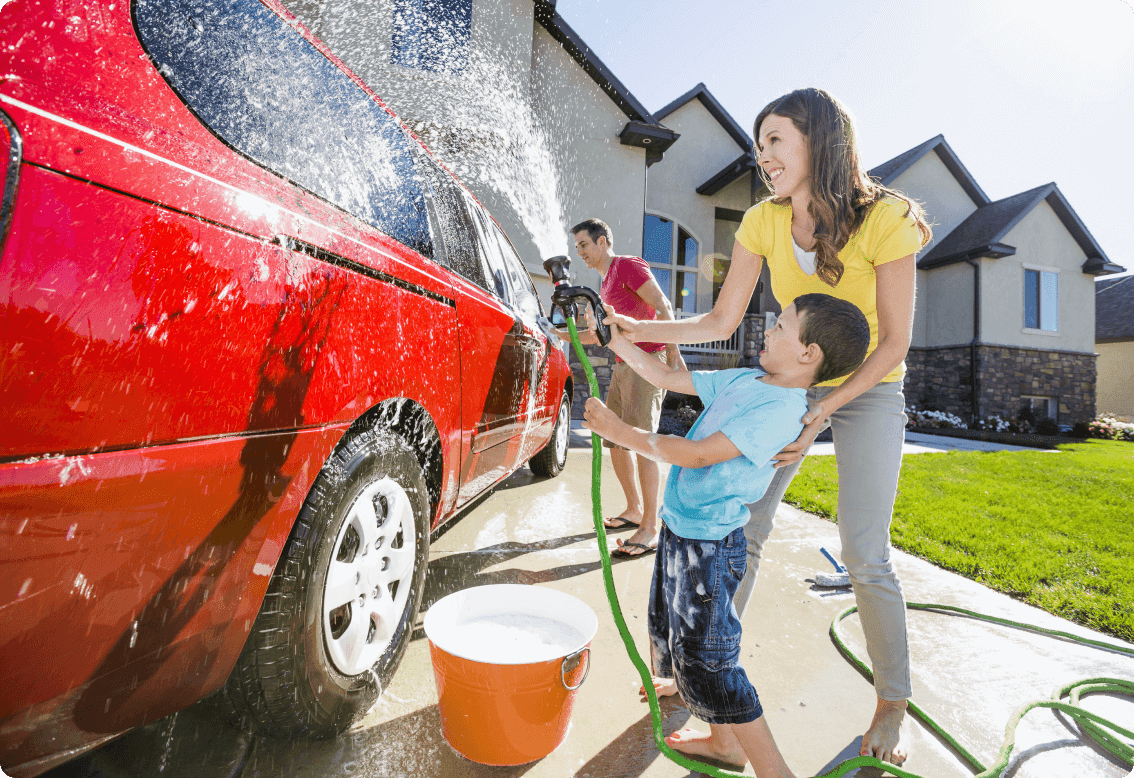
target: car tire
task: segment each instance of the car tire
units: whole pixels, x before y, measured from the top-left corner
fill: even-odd
[[[429,502],[424,472],[409,443],[387,431],[369,429],[349,432],[322,469],[298,515],[242,654],[224,689],[223,699],[242,727],[257,733],[281,737],[329,737],[341,732],[372,707],[394,673],[408,645],[421,602],[429,547]]]
[[[561,401],[554,429],[551,437],[543,449],[533,456],[529,462],[529,467],[534,474],[540,476],[553,477],[558,475],[564,468],[566,461],[570,436],[571,402],[569,395],[564,391]]]

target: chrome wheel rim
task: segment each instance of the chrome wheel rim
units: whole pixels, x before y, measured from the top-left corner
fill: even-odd
[[[397,482],[387,477],[370,484],[356,496],[336,537],[324,585],[322,615],[326,649],[332,665],[341,673],[350,676],[358,675],[370,669],[388,648],[411,597],[417,539],[413,508],[408,494]]]
[[[566,399],[561,404],[555,432],[556,437],[555,444],[556,461],[561,466],[565,463],[569,441],[569,430],[570,410]]]

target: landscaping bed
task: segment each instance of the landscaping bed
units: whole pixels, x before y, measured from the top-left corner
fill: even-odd
[[[1004,444],[1052,450],[1071,441],[1067,436],[1057,435],[1044,435],[1024,433],[998,432],[987,430],[978,430],[939,428],[907,427],[908,431],[917,433],[975,440]]]

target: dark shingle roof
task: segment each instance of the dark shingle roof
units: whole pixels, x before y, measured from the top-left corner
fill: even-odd
[[[1120,340],[1134,340],[1134,275],[1114,279],[1096,280],[1096,319],[1095,338],[1097,342]]]
[[[999,243],[1003,236],[1045,197],[1054,185],[1048,184],[980,207],[936,244],[933,249],[919,260],[918,266],[923,269],[983,255]],[[1004,247],[1011,250],[1005,254],[1016,253],[1012,247]]]

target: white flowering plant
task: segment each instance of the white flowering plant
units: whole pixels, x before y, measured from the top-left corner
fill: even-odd
[[[908,419],[906,427],[917,428],[948,429],[967,429],[967,424],[957,416],[951,413],[940,411],[919,409],[915,406],[908,406],[905,411]]]

